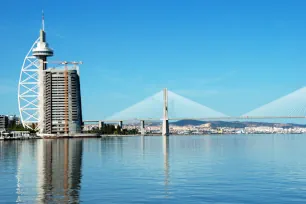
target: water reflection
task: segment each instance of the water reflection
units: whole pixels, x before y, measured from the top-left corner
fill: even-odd
[[[145,136],[141,136],[141,143],[142,155],[146,154],[145,153]]]
[[[304,203],[306,199],[305,188],[306,184],[305,135],[224,135],[220,136],[212,135],[208,136],[146,137],[112,137],[92,139],[10,141],[0,141],[0,202],[12,203],[16,201],[24,203],[77,203],[81,202],[90,203],[198,203],[202,202],[223,203],[230,200],[234,203],[261,203],[265,202],[276,203],[291,203],[295,198],[297,203]]]
[[[168,136],[164,136],[162,137],[163,141],[163,147],[164,163],[164,179],[165,193],[165,197],[168,197],[169,195],[168,184],[169,186],[169,167],[170,169],[169,162],[169,138]]]
[[[83,148],[83,141],[78,139],[61,139],[59,140],[38,140],[30,147],[30,143],[25,141],[19,142],[17,146],[19,148],[17,177],[17,202],[29,202],[34,200],[38,203],[79,203],[79,195],[82,172],[81,172]],[[32,153],[28,151],[34,151]]]

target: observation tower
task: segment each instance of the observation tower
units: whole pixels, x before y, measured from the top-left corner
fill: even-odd
[[[32,55],[36,57],[38,60],[39,65],[38,74],[38,91],[39,89],[38,96],[38,107],[39,105],[38,112],[38,116],[39,114],[38,121],[38,128],[40,133],[46,132],[45,131],[45,104],[44,100],[45,96],[45,85],[44,81],[45,75],[45,71],[47,68],[47,57],[49,57],[53,56],[53,50],[51,49],[46,41],[46,34],[44,28],[44,13],[42,16],[42,27],[40,31],[40,36],[35,48],[32,51]]]

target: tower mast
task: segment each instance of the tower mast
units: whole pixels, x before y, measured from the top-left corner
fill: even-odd
[[[45,101],[44,103],[45,86],[44,81],[45,71],[47,67],[47,57],[53,56],[53,50],[51,49],[46,41],[46,34],[44,28],[44,14],[42,11],[42,27],[40,31],[40,36],[39,41],[37,44],[36,48],[33,49],[32,54],[37,58],[39,62],[38,79],[38,107],[39,105],[38,112],[38,128],[40,133],[44,133],[45,131],[45,118],[44,120],[45,114]]]
[[[42,9],[42,30],[46,30],[43,28],[45,27],[44,20],[44,13]]]

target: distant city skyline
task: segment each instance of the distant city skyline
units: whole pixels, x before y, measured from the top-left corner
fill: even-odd
[[[219,0],[211,2],[197,1],[180,2],[174,1],[119,1],[103,2],[91,0],[77,4],[73,1],[55,1],[49,2],[43,1],[48,41],[55,54],[51,61],[64,60],[84,61],[80,68],[83,111],[84,119],[103,119],[136,103],[158,92],[165,87],[172,91],[199,103],[229,115],[240,115],[298,89],[306,85],[306,80],[303,72],[306,66],[306,15],[303,9],[306,5],[305,1],[258,1],[248,2]],[[22,61],[33,42],[38,38],[41,21],[41,6],[34,2],[18,2],[18,6],[12,2],[7,2],[3,7],[0,20],[0,42],[2,49],[0,88],[1,105],[0,114],[18,114],[17,95],[17,88]]]

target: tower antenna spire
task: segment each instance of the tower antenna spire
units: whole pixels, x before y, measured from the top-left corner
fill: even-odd
[[[43,31],[45,26],[44,23],[44,11],[42,9],[42,29]]]

